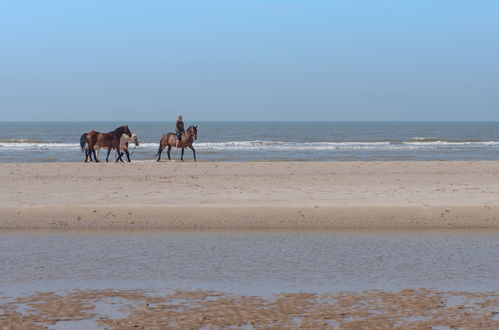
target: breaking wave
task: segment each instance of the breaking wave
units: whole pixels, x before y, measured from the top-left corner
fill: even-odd
[[[320,151],[333,150],[395,150],[428,149],[457,148],[463,148],[470,147],[479,148],[499,146],[499,141],[473,141],[469,140],[457,141],[444,141],[433,138],[414,138],[408,141],[384,141],[362,142],[297,142],[275,141],[239,141],[217,142],[205,142],[195,143],[195,147],[200,150],[234,150],[275,151],[308,150],[316,150]],[[45,150],[62,151],[80,150],[79,143],[66,143],[44,142],[36,140],[13,140],[8,140],[0,141],[0,151],[20,151],[24,150],[41,151]],[[158,143],[145,142],[140,144],[139,149],[157,149]]]

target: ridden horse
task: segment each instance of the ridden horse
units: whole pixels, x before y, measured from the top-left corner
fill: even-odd
[[[179,147],[181,148],[181,159],[183,162],[184,150],[186,148],[190,148],[193,152],[194,157],[194,161],[197,161],[196,156],[196,152],[193,146],[194,140],[197,140],[197,126],[190,126],[185,132],[181,139],[179,143]],[[175,133],[168,133],[163,135],[160,141],[159,147],[157,155],[158,157],[157,161],[160,161],[161,157],[161,154],[165,147],[168,147],[167,152],[169,161],[171,160],[170,155],[171,148],[176,145],[177,138]]]
[[[108,162],[109,154],[112,149],[117,149],[118,158],[116,161],[123,161],[121,157],[120,148],[120,139],[123,134],[127,134],[130,138],[132,134],[129,129],[127,125],[116,128],[113,132],[104,133],[98,132],[93,130],[87,133],[83,134],[80,138],[80,145],[83,151],[85,151],[85,162],[87,162],[89,157],[92,162],[92,152],[94,156],[95,162],[99,162],[96,153],[96,149],[104,148],[108,148],[108,154],[107,152],[106,162]]]

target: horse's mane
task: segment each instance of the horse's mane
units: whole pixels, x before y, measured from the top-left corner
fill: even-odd
[[[124,126],[121,126],[117,128],[113,131],[113,133],[117,133],[123,130],[124,130],[124,129],[126,125],[122,125]]]
[[[190,127],[186,130],[190,130],[192,128],[198,129],[194,126],[196,125],[193,125],[189,126]]]

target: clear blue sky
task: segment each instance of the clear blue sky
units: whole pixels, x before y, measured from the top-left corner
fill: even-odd
[[[188,120],[499,120],[499,1],[442,0],[392,1],[277,0],[219,1],[90,0],[32,1],[0,1],[0,120],[173,120],[179,112]]]

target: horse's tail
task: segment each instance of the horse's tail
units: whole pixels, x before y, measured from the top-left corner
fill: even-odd
[[[162,142],[163,138],[161,138],[159,144],[158,152],[154,155],[157,156],[160,154],[160,153],[162,149]]]
[[[80,138],[80,145],[82,153],[84,150],[85,152],[85,149],[87,145],[87,141],[86,136],[87,138],[87,133],[83,134]]]

